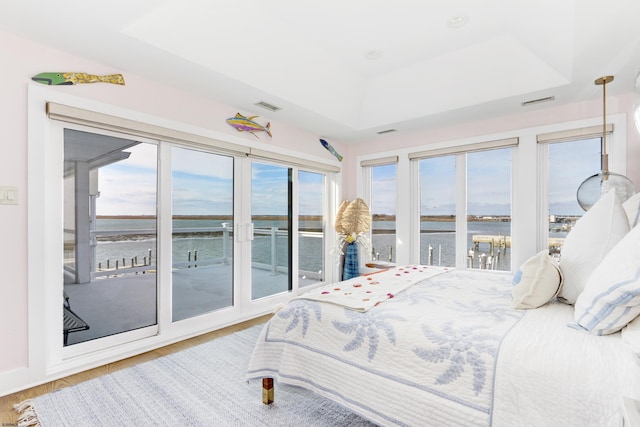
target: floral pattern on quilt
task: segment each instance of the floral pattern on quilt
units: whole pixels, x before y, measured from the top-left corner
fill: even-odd
[[[446,364],[446,370],[436,377],[435,384],[449,384],[461,377],[465,372],[465,367],[470,368],[473,376],[473,389],[476,395],[484,388],[487,372],[486,363],[482,355],[492,355],[496,353],[500,337],[482,330],[478,331],[471,328],[456,328],[452,322],[447,322],[443,327],[441,332],[434,331],[426,325],[422,325],[423,332],[428,341],[435,344],[436,348],[430,349],[417,346],[413,351],[417,356],[426,361],[435,364]]]
[[[426,396],[434,400],[434,407],[452,406],[465,419],[472,414],[488,421],[490,416],[496,361],[503,338],[525,313],[511,309],[511,281],[509,275],[497,273],[480,274],[465,270],[450,270],[419,282],[365,312],[360,312],[335,304],[302,299],[293,300],[269,322],[264,334],[265,345],[274,345],[273,354],[283,359],[268,369],[279,373],[279,378],[295,378],[295,384],[308,384],[314,389],[320,388],[328,395],[357,395],[363,386],[353,379],[367,378],[367,384],[380,382],[381,391],[415,397],[414,405],[419,405]],[[325,381],[326,373],[314,373],[333,369],[330,382]],[[364,396],[356,405],[367,407],[367,400]]]
[[[321,322],[321,308],[319,303],[306,300],[299,300],[290,304],[278,312],[278,317],[290,320],[285,329],[288,332],[294,329],[300,324],[302,328],[302,336],[305,336],[309,327],[311,316],[311,314],[315,315],[316,321]]]
[[[354,338],[343,346],[344,351],[349,352],[359,348],[368,340],[368,350],[367,357],[369,361],[372,361],[376,354],[380,340],[381,335],[385,336],[390,344],[396,345],[396,335],[395,326],[389,321],[406,321],[406,318],[397,315],[386,313],[377,313],[377,315],[371,315],[367,313],[362,314],[346,309],[344,314],[351,320],[344,322],[335,320],[331,323],[337,330]]]

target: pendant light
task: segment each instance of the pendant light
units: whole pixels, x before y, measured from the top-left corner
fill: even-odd
[[[623,175],[608,171],[608,158],[606,140],[606,84],[614,80],[614,76],[605,76],[595,80],[595,85],[602,85],[603,89],[603,127],[601,149],[601,172],[591,176],[582,182],[577,191],[577,199],[580,206],[586,211],[592,207],[600,198],[601,196],[610,191],[614,190],[622,203],[635,193],[635,186],[628,178]]]

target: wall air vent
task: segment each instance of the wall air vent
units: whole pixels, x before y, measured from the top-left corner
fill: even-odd
[[[555,96],[550,96],[548,97],[542,98],[526,101],[522,102],[521,105],[522,106],[526,106],[530,105],[535,104],[552,101],[555,100]]]
[[[386,130],[379,131],[376,133],[380,135],[394,132],[398,132],[397,131],[396,129],[388,129]]]
[[[270,111],[275,112],[281,110],[281,108],[273,105],[269,103],[262,101],[255,103],[254,105],[264,108]]]

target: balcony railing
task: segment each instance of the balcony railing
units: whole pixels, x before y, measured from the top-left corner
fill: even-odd
[[[157,235],[156,229],[128,229],[126,230],[94,230],[90,231],[91,271],[92,279],[101,277],[135,273],[144,274],[156,268],[155,256],[151,249],[138,256],[117,258],[109,258],[105,260],[97,260],[97,246],[108,237],[123,243],[143,239],[155,239]],[[229,223],[224,223],[220,227],[176,228],[172,231],[173,236],[222,236],[222,256],[205,258],[199,255],[197,250],[187,251],[183,260],[176,260],[174,255],[172,268],[195,268],[210,265],[230,264],[232,258],[233,242],[233,226]],[[264,270],[270,270],[273,276],[288,272],[288,254],[279,257],[278,244],[278,239],[286,239],[288,235],[288,230],[280,230],[276,227],[269,228],[257,228],[253,230],[255,237],[262,236],[269,237],[269,250],[264,253],[271,253],[268,262],[252,261],[252,268]],[[67,274],[73,275],[75,271],[73,259],[74,244],[72,239],[67,239],[65,246],[65,270]],[[322,271],[314,271],[300,266],[299,275],[312,280],[322,280]],[[315,231],[298,231],[298,236],[304,238],[323,238],[324,233]],[[74,230],[65,230],[66,236],[73,236]]]

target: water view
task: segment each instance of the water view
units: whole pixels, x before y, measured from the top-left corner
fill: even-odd
[[[96,249],[96,261],[99,269],[112,269],[117,261],[120,266],[130,264],[133,260],[140,264],[151,255],[153,265],[156,255],[156,240],[144,235],[144,230],[155,231],[155,218],[98,218],[97,223],[97,232],[123,230],[139,230],[138,234],[117,236],[107,235],[98,238],[99,243]],[[174,232],[172,248],[173,263],[219,259],[225,258],[225,244],[233,244],[233,222],[228,219],[173,219]],[[495,263],[495,269],[510,270],[510,245],[504,245],[510,235],[510,221],[485,220],[468,222],[467,249],[473,252],[473,267],[479,267],[483,254]],[[450,220],[422,220],[421,224],[420,263],[446,266],[455,266],[455,223]],[[288,268],[286,220],[279,219],[255,220],[255,237],[252,257],[254,262],[268,264],[272,263],[272,229],[280,230],[275,234],[276,259],[279,267]],[[300,229],[307,232],[300,239],[300,267],[300,271],[319,272],[323,267],[323,259],[316,254],[322,254],[322,220],[300,220]],[[373,256],[384,261],[395,261],[395,253],[389,249],[395,247],[395,220],[382,220],[372,222],[372,236]],[[553,238],[564,238],[570,228],[555,224],[548,235]],[[474,242],[474,236],[495,236],[493,244],[487,241]]]

